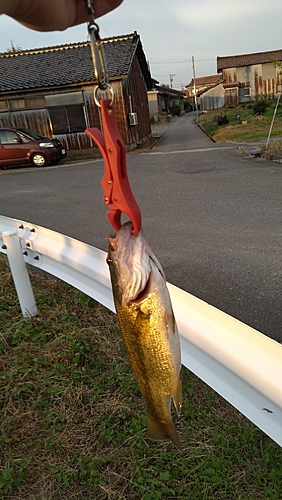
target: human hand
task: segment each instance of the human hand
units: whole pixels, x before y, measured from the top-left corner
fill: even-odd
[[[0,13],[6,14],[27,27],[39,31],[61,31],[71,27],[91,20],[86,8],[84,0],[0,0]],[[119,6],[123,0],[93,0],[93,4],[95,15],[95,19],[104,15]]]

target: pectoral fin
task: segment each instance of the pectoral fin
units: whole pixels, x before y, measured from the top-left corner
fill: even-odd
[[[172,310],[171,309],[170,313],[165,312],[165,321],[167,325],[168,329],[168,334],[177,334],[178,332],[174,314]]]
[[[180,413],[182,405],[182,385],[180,377],[176,380],[175,388],[172,392],[172,397],[177,413],[178,417],[180,414]]]
[[[147,419],[147,437],[152,440],[160,441],[170,439],[179,450],[182,449],[180,441],[177,435],[175,427],[172,421],[168,422],[161,422],[155,419],[148,412]]]

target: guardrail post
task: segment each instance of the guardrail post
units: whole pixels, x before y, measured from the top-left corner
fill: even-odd
[[[25,262],[23,257],[21,245],[17,231],[6,231],[2,232],[2,236],[8,259],[18,297],[22,313],[25,317],[38,315],[38,313],[34,296],[29,277]]]

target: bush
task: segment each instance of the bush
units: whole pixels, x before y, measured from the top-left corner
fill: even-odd
[[[256,102],[253,107],[253,111],[255,115],[258,114],[264,114],[267,108],[267,102],[264,100],[260,100]]]
[[[172,116],[176,116],[174,115],[180,116],[180,106],[176,104],[173,104],[171,107],[170,111],[171,111]]]
[[[225,125],[229,123],[229,120],[226,115],[222,115],[218,117],[217,122],[219,126]]]
[[[190,102],[188,101],[184,101],[184,108],[185,112],[191,112],[192,110],[192,106]]]

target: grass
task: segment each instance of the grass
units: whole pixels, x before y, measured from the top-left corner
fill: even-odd
[[[253,108],[255,103],[251,103],[234,106],[230,106],[206,113],[200,116],[198,122],[215,141],[220,142],[235,142],[240,143],[253,142],[258,142],[265,144],[267,139],[274,110],[276,104],[276,100],[267,101],[266,112],[262,115],[255,115]],[[274,150],[278,153],[282,151],[281,143],[282,131],[282,107],[278,105],[278,108],[271,136],[272,141],[269,145],[269,150]],[[215,117],[224,115],[228,118],[229,123],[225,125],[219,126]],[[239,113],[240,119],[236,118]]]
[[[29,319],[22,318],[5,256],[0,255],[0,492],[0,499],[23,500],[137,500],[180,499],[207,500],[219,499],[234,500],[277,500],[282,498],[282,449],[184,367],[182,371],[184,399],[182,416],[178,420],[174,417],[183,447],[182,453],[176,450],[170,442],[157,443],[146,440],[146,414],[144,404],[126,357],[115,316],[98,303],[62,282],[31,272],[31,279],[40,315]]]

